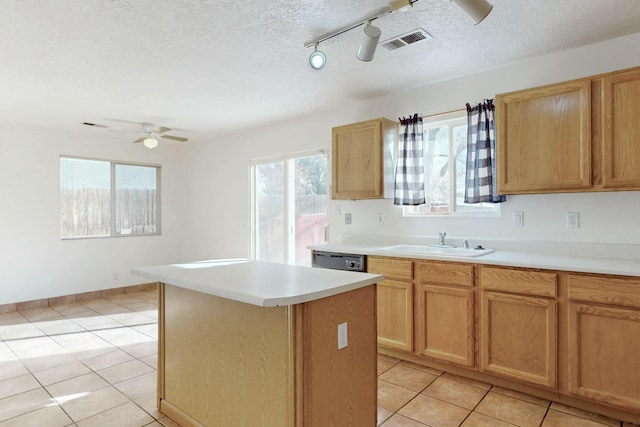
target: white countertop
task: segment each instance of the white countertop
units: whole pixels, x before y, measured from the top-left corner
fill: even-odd
[[[303,303],[353,290],[376,283],[382,279],[382,275],[306,267],[242,259],[214,260],[189,263],[141,267],[132,269],[132,274],[168,284],[237,301],[264,307],[273,307]]]
[[[385,250],[384,247],[390,245],[370,242],[329,243],[309,246],[309,249],[332,252],[365,255],[373,255],[417,259],[428,259],[472,263],[568,271],[603,274],[609,274],[633,276],[640,276],[640,259],[636,257],[617,257],[611,256],[615,252],[597,245],[591,245],[588,250],[578,250],[574,247],[565,248],[561,251],[557,251],[550,242],[548,251],[544,251],[544,245],[535,245],[530,252],[524,244],[520,250],[496,248],[492,253],[476,257],[460,257],[431,254],[404,253],[396,251]],[[490,242],[483,245],[492,249]]]

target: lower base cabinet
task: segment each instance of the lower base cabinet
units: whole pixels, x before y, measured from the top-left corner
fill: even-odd
[[[377,284],[377,299],[376,303],[377,319],[377,341],[379,345],[408,352],[413,352],[414,320],[413,260],[378,257],[369,256],[367,272],[384,275],[385,279]]]
[[[569,361],[569,389],[570,393],[604,403],[640,412],[640,281],[632,279],[619,279],[588,276],[570,275],[569,280],[569,315],[568,319]]]
[[[420,301],[417,350],[420,355],[468,367],[474,367],[474,289],[462,289],[444,286],[420,285],[418,289]]]
[[[480,277],[481,297],[480,336],[481,357],[479,366],[481,371],[500,375],[538,385],[555,389],[557,385],[557,341],[558,337],[557,312],[557,274],[537,271],[491,267],[480,267]]]
[[[556,302],[541,298],[488,292],[482,292],[481,351],[482,355],[480,369],[485,372],[492,373],[552,388],[557,387],[556,364],[557,325],[556,320]]]
[[[377,314],[378,344],[409,352],[413,351],[413,283],[393,280],[383,280],[377,284]]]
[[[385,275],[385,280],[377,284],[378,343],[380,350],[391,349],[390,354],[446,370],[449,365],[453,373],[500,384],[553,400],[555,396],[561,402],[640,424],[640,278],[635,277],[553,271],[501,266],[398,258],[370,257],[369,271]]]
[[[416,353],[437,360],[448,362],[467,367],[475,366],[474,347],[475,336],[474,331],[474,266],[460,263],[444,263],[424,261],[416,263],[417,277],[417,298]]]

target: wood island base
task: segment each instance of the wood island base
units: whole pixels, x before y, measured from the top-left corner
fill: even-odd
[[[160,411],[184,426],[271,426],[276,427],[375,426],[377,413],[376,330],[376,289],[373,285],[304,303],[275,307],[261,307],[162,283],[159,288],[158,406]],[[338,350],[337,326],[345,321],[348,326],[348,346]]]

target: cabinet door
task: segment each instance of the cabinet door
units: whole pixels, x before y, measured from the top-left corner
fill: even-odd
[[[481,357],[480,370],[509,377],[535,384],[556,388],[557,309],[555,300],[483,291],[481,309]]]
[[[591,187],[591,83],[589,78],[575,81],[510,93],[496,96],[497,155],[498,191],[504,194],[539,193],[586,190]]]
[[[377,322],[378,344],[388,347],[410,352],[413,352],[413,283],[390,280],[385,280],[377,283]]]
[[[569,342],[569,392],[577,395],[634,411],[640,411],[640,311],[626,308],[610,308],[584,303],[570,303],[568,336]]]
[[[602,153],[603,157],[602,171],[603,187],[611,189],[640,188],[640,124],[640,68],[625,72],[612,74],[603,78],[603,101],[602,105],[603,123],[602,141],[603,149]]]
[[[334,199],[350,199],[379,198],[383,197],[382,154],[382,131],[380,121],[368,121],[334,128],[332,134],[332,170],[333,178],[332,195]]]
[[[419,286],[417,350],[419,354],[435,359],[446,361],[468,367],[474,367],[474,289],[470,289],[422,284]]]

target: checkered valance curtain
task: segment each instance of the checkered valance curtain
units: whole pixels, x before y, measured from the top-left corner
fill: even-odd
[[[496,183],[495,150],[495,107],[492,100],[486,100],[475,106],[466,103],[468,120],[467,139],[467,159],[465,192],[464,203],[479,203],[484,202],[497,203],[506,202],[506,196],[497,194]]]
[[[413,117],[399,119],[400,123],[398,151],[398,156],[396,164],[394,195],[394,205],[418,205],[425,204],[424,150],[422,118],[415,113]]]

